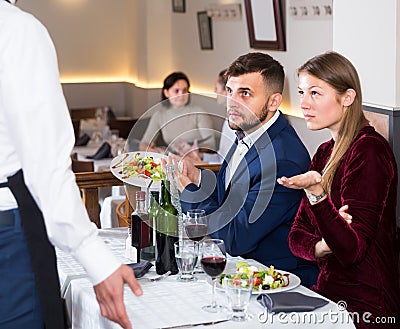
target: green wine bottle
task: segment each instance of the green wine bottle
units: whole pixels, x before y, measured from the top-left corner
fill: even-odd
[[[171,198],[169,186],[169,181],[163,180],[161,183],[161,190],[160,207],[158,210],[156,218],[156,262],[155,262],[157,274],[163,274],[169,271],[173,274],[178,274],[178,269],[177,264],[175,259],[174,244],[178,239],[178,224],[177,211],[171,202]]]

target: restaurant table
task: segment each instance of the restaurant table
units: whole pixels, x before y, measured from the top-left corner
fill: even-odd
[[[77,153],[77,159],[81,161],[93,161],[94,165],[94,170],[95,172],[106,171],[110,170],[110,166],[112,159],[113,158],[105,158],[96,160],[88,158],[87,157],[87,156],[91,156],[95,154],[99,148],[103,143],[104,142],[95,142],[91,141],[85,146],[75,146],[72,153]]]
[[[80,135],[86,134],[90,136],[88,137],[94,138],[92,137],[104,138],[109,134],[110,128],[107,124],[106,120],[102,119],[90,118],[86,119],[81,119],[80,122]]]
[[[99,187],[99,203],[101,207],[100,216],[100,223],[102,228],[118,227],[118,218],[115,210],[117,205],[125,199],[125,194],[124,187],[118,186],[111,187]],[[75,146],[73,149],[73,153],[77,153],[77,159],[81,161],[93,161],[94,167],[94,171],[97,172],[109,171],[112,158],[105,158],[96,160],[87,158],[87,156],[90,156],[96,153],[99,148],[104,142],[95,142],[91,141],[85,146]]]
[[[251,319],[245,322],[226,321],[228,316],[228,312],[210,313],[203,311],[201,307],[211,302],[211,285],[204,274],[195,274],[198,280],[193,282],[179,282],[176,275],[156,282],[151,282],[145,279],[138,279],[143,289],[143,296],[137,297],[125,286],[124,296],[127,313],[135,329],[150,328],[181,328],[190,327],[196,324],[215,322],[215,324],[207,325],[206,328],[264,328],[269,325],[278,328],[307,328],[311,327],[326,328],[355,328],[347,311],[331,301],[326,305],[311,312],[300,312],[267,314],[256,300],[257,295],[252,295],[248,309]],[[118,325],[102,317],[95,296],[91,283],[85,276],[84,270],[69,256],[57,250],[58,267],[60,274],[61,292],[66,301],[69,316],[73,328],[79,329],[100,328],[120,328]],[[114,254],[125,263],[130,261],[124,257],[124,242],[128,230],[118,229],[100,230],[99,234],[110,247]],[[307,295],[325,298],[300,285],[292,290]],[[219,304],[227,306],[227,300],[224,292],[216,289],[216,299]],[[156,276],[154,266],[144,277]],[[227,262],[235,262],[243,259],[239,257],[229,257]],[[256,264],[255,260],[247,260],[252,264]],[[199,324],[199,328],[205,326]]]

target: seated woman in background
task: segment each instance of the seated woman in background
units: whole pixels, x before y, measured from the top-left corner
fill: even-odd
[[[165,78],[162,90],[162,102],[158,109],[152,115],[145,133],[141,140],[140,147],[141,150],[160,152],[165,151],[165,147],[174,152],[174,144],[183,141],[190,144],[197,143],[197,146],[215,150],[216,146],[216,139],[211,116],[198,106],[191,106],[189,90],[190,84],[188,77],[183,72],[174,72]],[[166,145],[156,144],[160,137]]]
[[[286,187],[296,189],[304,189],[305,193],[289,236],[289,246],[295,255],[311,261],[317,261],[321,270],[317,283],[312,289],[336,302],[342,301],[349,311],[358,313],[360,320],[355,319],[355,325],[359,328],[366,328],[378,317],[397,317],[397,324],[400,320],[400,296],[399,285],[396,213],[397,187],[397,165],[391,148],[387,141],[370,126],[363,114],[361,88],[359,78],[355,68],[346,58],[334,52],[329,52],[310,59],[298,69],[298,87],[302,109],[308,129],[317,130],[328,128],[332,136],[331,140],[324,143],[319,147],[311,163],[310,171],[290,178],[282,177],[277,181]],[[345,213],[340,213],[345,208]]]

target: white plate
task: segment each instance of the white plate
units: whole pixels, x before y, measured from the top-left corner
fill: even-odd
[[[282,287],[273,289],[257,291],[253,290],[252,293],[255,294],[259,294],[268,293],[268,294],[287,291],[295,288],[299,286],[301,282],[301,279],[296,275],[289,272],[283,270],[275,269],[278,272],[284,274],[289,274],[289,285]],[[235,263],[228,262],[228,263],[224,272],[225,273],[234,273],[236,268]],[[218,281],[217,281],[215,285],[215,288],[219,290],[224,290],[224,288],[220,285]],[[211,284],[211,280],[210,277],[207,277],[207,282]],[[252,266],[251,262],[249,262]]]
[[[138,177],[126,177],[122,175],[122,171],[123,163],[131,161],[137,153],[141,158],[152,157],[156,163],[160,163],[160,159],[162,158],[166,159],[166,156],[163,154],[152,152],[130,152],[128,153],[124,153],[116,157],[112,160],[110,165],[110,169],[114,176],[115,176],[119,179],[125,183],[136,186],[141,187],[146,187],[150,184],[151,180],[150,178]],[[154,188],[160,187],[161,181],[157,181],[152,183],[151,187]]]

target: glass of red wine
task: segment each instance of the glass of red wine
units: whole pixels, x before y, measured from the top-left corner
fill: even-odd
[[[225,269],[227,260],[226,255],[226,251],[224,241],[219,239],[207,239],[202,242],[201,261],[201,265],[204,271],[207,275],[211,277],[212,287],[212,299],[211,304],[202,307],[202,309],[208,312],[215,313],[219,312],[225,309],[225,307],[217,304],[215,298],[215,282],[217,277],[222,274]]]
[[[189,239],[199,242],[204,238],[207,233],[207,224],[205,211],[201,209],[192,209],[187,211],[187,214],[185,222],[185,230],[187,235]]]
[[[191,209],[187,211],[186,216],[184,227],[187,235],[189,239],[195,241],[199,242],[206,236],[207,232],[207,219],[205,211],[201,209]],[[201,244],[199,248],[198,262],[195,267],[194,273],[203,273],[200,263]]]

